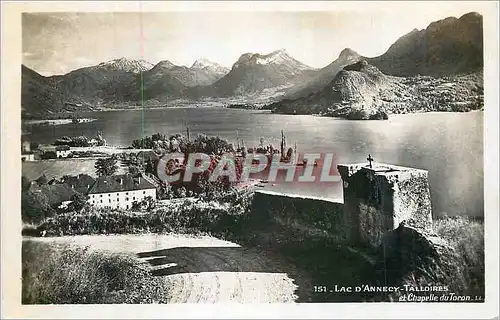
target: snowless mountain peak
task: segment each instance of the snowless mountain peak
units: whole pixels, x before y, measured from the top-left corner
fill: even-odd
[[[357,58],[361,56],[356,52],[350,48],[346,48],[342,50],[339,56],[339,59],[352,58]]]
[[[166,68],[167,69],[171,68],[175,66],[173,63],[168,60],[163,60],[159,62],[156,65],[156,67]]]

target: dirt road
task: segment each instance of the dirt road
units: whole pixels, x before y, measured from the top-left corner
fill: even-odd
[[[298,273],[295,267],[291,265],[275,254],[254,249],[245,248],[233,243],[208,236],[198,237],[183,235],[117,235],[107,236],[103,235],[48,238],[30,238],[39,241],[57,243],[70,243],[77,246],[88,246],[89,250],[97,250],[130,255],[135,257],[150,268],[152,276],[160,277],[167,282],[169,290],[165,294],[169,302],[176,303],[201,303],[234,302],[244,303],[259,302],[263,303],[272,302],[294,302],[297,298],[297,282],[292,277]]]

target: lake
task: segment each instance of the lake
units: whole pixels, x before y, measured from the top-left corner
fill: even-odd
[[[188,126],[193,137],[198,133],[221,136],[235,142],[237,137],[244,140],[246,146],[257,146],[262,136],[266,145],[270,143],[279,148],[281,129],[285,131],[288,146],[293,147],[296,142],[298,152],[331,152],[335,154],[335,163],[351,163],[366,162],[367,155],[371,154],[375,161],[429,170],[431,195],[435,214],[483,216],[483,112],[455,113],[434,113],[394,115],[387,121],[350,121],[341,119],[299,115],[282,115],[259,111],[215,108],[177,108],[142,110],[124,110],[84,113],[79,116],[98,119],[94,122],[53,126],[30,126],[32,140],[41,143],[52,143],[56,137],[82,135],[93,136],[101,129],[108,144],[128,146],[137,138],[158,132],[166,134],[185,133]],[[280,183],[275,186],[269,184],[264,188],[278,191],[338,199],[342,198],[342,189],[338,183],[327,186],[320,184],[294,184]]]

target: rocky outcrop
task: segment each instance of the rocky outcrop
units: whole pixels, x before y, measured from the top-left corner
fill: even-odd
[[[385,294],[373,298],[382,300],[401,301],[408,297],[409,293],[428,296],[432,293],[438,295],[450,293],[460,294],[461,286],[456,282],[461,273],[459,258],[452,247],[446,241],[434,234],[423,232],[407,225],[403,221],[398,228],[387,234],[375,254],[376,258],[374,266],[374,283],[379,286],[396,286],[402,289],[389,295]]]
[[[318,114],[332,116],[336,116],[354,120],[383,119],[388,117],[382,105],[380,97],[380,93],[390,89],[393,83],[391,79],[387,77],[375,67],[362,60],[344,67],[335,77],[331,82],[320,91],[307,97],[294,100],[286,100],[277,103],[272,107],[276,113],[307,114]]]
[[[289,89],[285,97],[287,99],[295,99],[308,96],[321,90],[332,81],[341,70],[346,66],[354,63],[360,60],[361,56],[356,52],[349,48],[344,48],[341,52],[336,60],[318,71],[316,76],[309,81],[299,83],[295,86]]]

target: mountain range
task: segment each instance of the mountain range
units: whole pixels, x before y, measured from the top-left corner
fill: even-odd
[[[22,108],[24,116],[38,117],[52,113],[67,112],[98,107],[112,107],[118,105],[136,105],[143,101],[164,104],[176,99],[220,99],[261,95],[270,91],[282,100],[270,108],[277,112],[315,113],[319,111],[325,113],[332,104],[346,103],[346,96],[358,105],[367,105],[366,101],[379,97],[378,91],[387,92],[404,85],[405,81],[395,78],[456,76],[480,71],[483,66],[482,16],[476,13],[468,13],[459,18],[448,18],[431,23],[425,30],[414,30],[398,39],[384,54],[378,57],[365,57],[349,48],[343,49],[337,58],[322,69],[315,69],[295,59],[284,48],[267,54],[253,53],[243,53],[230,69],[204,59],[196,60],[191,67],[178,66],[167,60],[161,61],[155,65],[143,60],[121,58],[72,71],[64,75],[45,77],[22,65]],[[368,109],[373,109],[370,102]],[[292,107],[302,105],[299,109]]]

